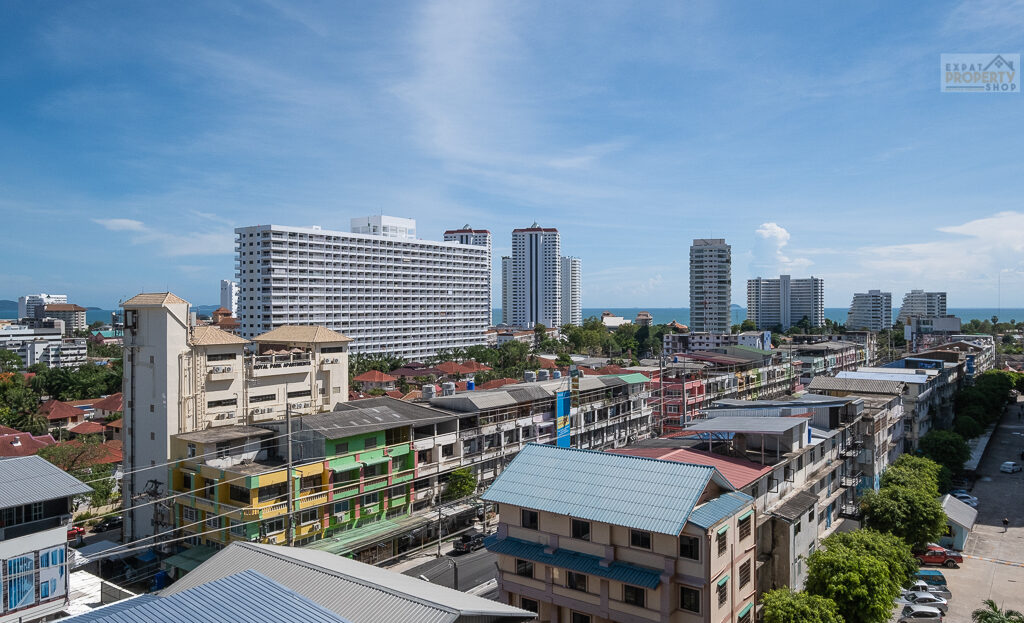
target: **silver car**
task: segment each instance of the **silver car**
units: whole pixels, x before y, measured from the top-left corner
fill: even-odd
[[[896,604],[927,606],[936,608],[945,614],[948,608],[948,600],[928,592],[918,591],[908,591],[904,593],[902,598],[896,600]]]
[[[922,621],[935,622],[941,623],[944,617],[943,613],[938,609],[930,606],[910,605],[906,605],[902,611],[897,623],[913,623]]]
[[[952,596],[951,592],[946,586],[930,584],[922,580],[918,580],[911,585],[905,592],[927,592],[950,601]]]

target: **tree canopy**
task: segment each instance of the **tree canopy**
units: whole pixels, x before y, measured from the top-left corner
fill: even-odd
[[[882,623],[888,621],[891,615],[894,601],[902,588],[894,582],[886,562],[873,555],[863,555],[840,543],[835,543],[826,549],[818,550],[809,556],[806,588],[809,593],[830,599],[834,602],[847,623]]]
[[[965,463],[970,458],[971,452],[966,440],[960,435],[954,431],[932,429],[919,440],[919,449],[924,456],[947,468],[953,473],[957,473],[962,470]]]
[[[761,598],[764,616],[764,623],[844,623],[843,617],[839,613],[836,603],[828,598],[804,592],[796,592],[788,588],[780,588],[765,593]]]
[[[890,578],[894,584],[900,587],[908,586],[914,579],[918,566],[910,547],[897,536],[880,532],[870,529],[861,529],[850,532],[838,532],[831,535],[822,542],[826,548],[842,546],[860,555],[866,555],[873,556],[883,561],[887,566]]]
[[[472,468],[466,467],[452,471],[450,475],[447,488],[445,492],[445,498],[453,500],[461,499],[472,495],[476,492],[477,486],[477,480]]]
[[[1024,623],[1024,613],[1011,609],[1001,609],[995,601],[991,599],[987,599],[982,602],[985,607],[976,609],[971,613],[971,618],[974,623]]]
[[[0,349],[0,373],[18,372],[23,366],[23,361],[19,355],[15,352],[3,349]]]
[[[920,547],[941,537],[945,532],[947,518],[939,500],[931,489],[912,488],[908,486],[897,485],[882,487],[878,492],[868,491],[862,499],[866,526],[878,531],[890,533],[901,538],[912,546]]]

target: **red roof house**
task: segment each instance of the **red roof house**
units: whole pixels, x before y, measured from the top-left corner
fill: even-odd
[[[772,471],[773,467],[763,465],[743,458],[726,456],[703,451],[684,448],[628,447],[607,450],[612,453],[711,466],[716,468],[736,489],[742,489]]]
[[[361,387],[364,391],[375,389],[394,390],[397,379],[393,376],[389,375],[377,370],[370,370],[353,378],[354,382],[359,383]]]
[[[76,408],[70,404],[54,399],[43,404],[40,408],[40,414],[45,415],[51,427],[60,427],[72,425],[83,421],[85,413],[80,409]]]
[[[55,444],[56,440],[50,435],[34,436],[28,433],[15,431],[11,433],[0,433],[0,457],[17,457],[34,455],[40,450],[48,446]],[[6,430],[13,430],[6,427],[0,427]]]

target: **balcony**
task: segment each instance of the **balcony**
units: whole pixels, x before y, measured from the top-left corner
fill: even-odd
[[[305,495],[299,499],[299,508],[305,510],[303,509],[315,508],[326,504],[328,500],[328,492],[322,492],[320,493],[314,493]]]
[[[859,441],[845,445],[841,448],[839,453],[842,458],[852,458],[857,456],[863,449],[864,445],[862,441]]]
[[[8,540],[67,525],[71,523],[71,515],[66,514],[49,517],[42,519],[0,528],[0,541]]]
[[[860,483],[861,477],[863,473],[859,471],[852,474],[846,475],[841,477],[840,483],[842,487],[857,487]]]
[[[856,504],[845,504],[839,507],[839,517],[844,518],[858,520],[862,519],[862,512],[860,506]]]

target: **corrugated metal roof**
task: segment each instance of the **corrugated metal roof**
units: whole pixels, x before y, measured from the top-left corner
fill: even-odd
[[[750,417],[738,416],[736,417],[715,417],[704,420],[699,420],[683,429],[682,433],[703,432],[731,432],[777,434],[783,433],[807,423],[805,419],[799,418],[777,417]]]
[[[591,575],[602,577],[632,585],[653,589],[660,584],[661,571],[616,561],[606,566],[602,566],[600,557],[560,548],[549,554],[545,552],[545,546],[539,544],[512,538],[499,539],[496,534],[485,539],[485,546],[489,551],[549,565]]]
[[[245,621],[249,623],[352,623],[340,616],[253,570],[247,570],[187,590],[158,598],[148,595],[134,598],[64,620],[74,623],[209,623],[215,621]]]
[[[784,502],[768,512],[771,514],[792,522],[798,519],[818,502],[818,496],[805,491],[800,491],[786,498]]]
[[[941,501],[944,510],[949,520],[963,527],[968,530],[972,530],[977,518],[978,511],[963,502],[948,494],[945,494]]]
[[[728,492],[695,508],[689,518],[689,523],[706,530],[721,521],[732,516],[753,502],[753,497],[740,492]]]
[[[862,378],[850,378],[838,377],[816,376],[808,386],[808,391],[844,391],[865,393],[903,395],[904,391],[903,381],[881,380]]]
[[[896,372],[885,372],[863,371],[842,371],[837,374],[835,378],[858,379],[903,382],[914,384],[923,384],[928,382],[931,377],[926,374],[912,374]]]
[[[420,425],[453,419],[455,416],[428,407],[389,397],[381,397],[340,404],[335,411],[329,413],[305,415],[293,422],[294,430],[312,430],[320,433],[329,438],[338,438],[405,425]]]
[[[600,452],[533,444],[529,444],[519,452],[482,497],[486,500],[664,534],[679,535],[690,512],[712,478],[725,489],[732,489],[728,481],[712,467]]]
[[[234,542],[163,591],[162,595],[170,595],[248,569],[253,569],[354,623],[391,623],[397,621],[415,621],[419,623],[446,623],[458,621],[463,617],[480,616],[485,621],[520,621],[535,618],[533,614],[510,606],[458,591],[322,551],[251,543]]]
[[[87,493],[93,489],[39,456],[1,458],[0,462],[0,508],[5,508]]]

